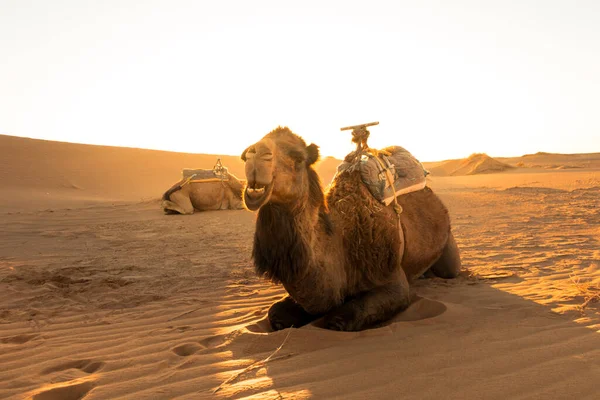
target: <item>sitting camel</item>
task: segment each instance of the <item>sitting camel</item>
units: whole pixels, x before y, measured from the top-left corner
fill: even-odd
[[[373,197],[361,180],[360,171],[356,169],[338,173],[325,193],[313,165],[319,158],[318,146],[306,142],[287,128],[278,127],[242,153],[247,181],[244,197],[245,206],[252,211],[258,210],[252,255],[257,273],[277,283],[282,283],[289,296],[271,306],[267,316],[274,330],[302,326],[322,316],[325,328],[346,331],[356,331],[383,322],[408,307],[411,301],[408,286],[426,272],[444,278],[454,278],[459,274],[461,262],[458,248],[453,237],[447,208],[429,187],[396,197],[402,211],[400,218],[403,236],[398,233],[399,224],[393,205],[386,206]]]
[[[242,192],[244,188],[245,181],[239,179],[234,175],[230,173],[218,162],[213,170],[184,170],[184,178],[164,193],[161,205],[166,214],[193,214],[194,210],[202,211],[215,210],[238,209],[243,209]]]

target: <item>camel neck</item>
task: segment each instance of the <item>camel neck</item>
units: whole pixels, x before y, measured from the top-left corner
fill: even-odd
[[[312,222],[310,207],[302,210],[293,208],[288,205],[269,203],[260,208],[258,215],[252,254],[257,273],[276,282],[291,282],[304,274],[310,263],[312,254],[309,247],[314,226],[317,221]],[[312,214],[318,214],[313,209]]]

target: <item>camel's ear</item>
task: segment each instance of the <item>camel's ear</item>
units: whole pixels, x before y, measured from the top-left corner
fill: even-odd
[[[311,165],[318,161],[320,155],[319,152],[319,146],[318,146],[313,143],[306,147],[307,157],[306,161],[307,165]]]

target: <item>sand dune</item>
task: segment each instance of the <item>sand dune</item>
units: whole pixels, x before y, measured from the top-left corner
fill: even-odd
[[[540,152],[533,154],[529,154],[516,158],[497,158],[501,161],[513,165],[518,165],[522,167],[531,168],[561,169],[576,168],[600,168],[600,153],[565,154],[550,153],[544,152]]]
[[[255,277],[250,258],[255,215],[247,211],[203,212],[191,216],[163,215],[157,202],[161,192],[180,177],[181,167],[212,167],[217,156],[77,145],[0,136],[2,153],[0,219],[0,399],[112,399],[315,398],[502,399],[555,398],[596,399],[600,377],[600,306],[592,300],[582,307],[600,288],[600,169],[533,170],[525,168],[509,173],[431,177],[429,183],[449,207],[465,272],[456,280],[424,279],[416,284],[417,302],[379,328],[349,334],[322,329],[318,322],[302,328],[271,333],[264,318],[269,305],[284,295],[283,289]],[[335,172],[336,159],[324,159],[319,166],[324,183]],[[236,157],[221,157],[234,174],[243,177],[243,165]],[[267,362],[261,362],[283,345]]]
[[[163,192],[180,179],[182,168],[212,168],[219,157],[234,175],[243,176],[243,164],[239,157],[181,153],[106,146],[95,146],[39,140],[0,135],[0,150],[3,156],[0,162],[0,178],[3,188],[3,203],[17,210],[21,208],[20,204],[35,201],[37,207],[67,205],[95,204],[99,201],[126,201],[159,198]],[[30,193],[23,198],[19,197],[23,193]]]
[[[540,169],[596,169],[600,168],[600,153],[566,154],[540,152],[533,154],[528,154],[517,157],[498,157],[488,160],[489,156],[475,154],[465,159],[459,159],[451,160],[422,162],[425,167],[439,176],[458,175],[466,175],[480,163],[485,167],[483,173],[496,172],[501,172],[513,167],[517,167],[522,170],[525,169],[535,170]],[[475,174],[481,171],[474,171]],[[488,165],[492,167],[488,169]]]
[[[474,175],[488,173],[496,173],[506,171],[515,167],[496,160],[483,153],[476,153],[465,159],[455,160],[450,160],[439,164],[429,169],[432,175],[443,176]]]

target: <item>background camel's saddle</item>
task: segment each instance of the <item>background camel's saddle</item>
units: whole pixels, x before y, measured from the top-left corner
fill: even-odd
[[[225,181],[229,180],[229,175],[227,167],[223,166],[219,159],[217,163],[212,169],[195,169],[185,168],[182,170],[183,180],[190,178],[190,182],[203,181],[207,181],[216,180]]]
[[[358,161],[351,162],[345,161],[340,164],[337,169],[338,174],[344,171],[352,171],[358,168],[360,172],[362,181],[377,200],[388,206],[397,196],[424,189],[426,185],[426,177],[429,173],[415,157],[403,147],[397,146],[390,146],[378,151],[363,151]],[[388,170],[392,179],[393,185],[388,178]]]

